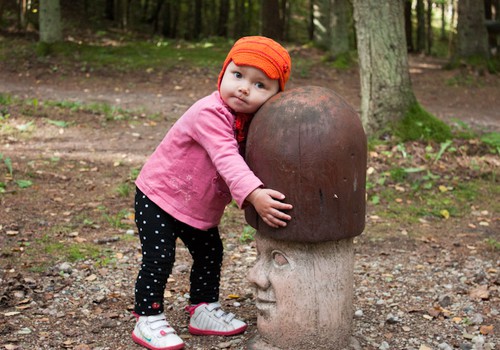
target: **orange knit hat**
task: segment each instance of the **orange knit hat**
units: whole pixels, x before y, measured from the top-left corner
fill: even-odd
[[[280,91],[283,91],[290,75],[291,69],[291,59],[289,54],[285,48],[275,41],[269,38],[261,36],[248,36],[240,39],[235,43],[225,59],[222,69],[219,75],[218,82],[219,89],[224,74],[228,65],[232,60],[236,65],[251,66],[260,69],[271,79],[279,80]]]

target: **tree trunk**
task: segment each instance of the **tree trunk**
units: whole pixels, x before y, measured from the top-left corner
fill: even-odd
[[[495,16],[498,20],[498,0],[495,1],[491,0],[485,0],[485,18],[488,22],[493,23],[495,20]],[[494,47],[495,51],[498,45],[497,42],[498,31],[492,30],[489,28],[487,28],[488,34],[488,39],[489,49],[493,49]],[[0,15],[0,20],[1,18],[1,13]]]
[[[426,39],[426,54],[430,56],[431,52],[433,42],[433,38],[432,17],[432,1],[434,0],[427,0],[427,6],[426,27],[426,34],[427,32]]]
[[[217,35],[223,37],[228,37],[228,24],[230,9],[230,1],[228,0],[221,0],[220,3],[219,11],[219,15],[217,31]]]
[[[162,12],[162,10],[165,0],[158,0],[156,4],[155,8],[148,21],[149,22],[153,24],[153,32],[156,33],[158,32],[160,15]],[[144,18],[147,18],[147,10],[146,10],[142,13],[144,13],[146,17]]]
[[[0,0],[0,28],[1,28],[3,16],[3,14],[5,6],[6,0]]]
[[[202,0],[195,0],[194,7],[194,23],[192,37],[195,39],[199,39],[202,33]]]
[[[450,57],[452,52],[453,52],[454,36],[454,32],[453,28],[455,28],[456,18],[456,1],[458,0],[451,0],[450,6],[451,8],[450,24],[449,26],[450,28],[448,42],[448,57]]]
[[[242,18],[244,18],[245,13],[244,4],[244,0],[238,0],[234,1],[235,6],[234,9],[234,18],[238,19],[237,20],[233,20],[233,28],[234,36],[237,38],[241,37],[245,31],[245,24]]]
[[[105,10],[104,14],[106,19],[114,21],[113,20],[115,19],[114,6],[114,0],[106,0],[105,5]]]
[[[425,9],[424,0],[417,0],[416,10],[417,16],[417,36],[416,51],[419,52],[423,52],[425,49]]]
[[[388,0],[383,2],[376,0],[353,0],[360,69],[361,89],[361,117],[367,134],[373,134],[384,129],[389,124],[403,118],[409,107],[415,103],[416,99],[411,86],[404,30],[404,3],[399,0]]]
[[[439,5],[441,10],[441,21],[440,40],[442,41],[446,40],[446,5],[444,2]]]
[[[405,3],[405,7],[404,11],[405,15],[405,32],[407,45],[407,49],[410,53],[414,51],[413,38],[413,33],[412,12],[412,1],[410,0],[406,0]]]
[[[309,41],[313,41],[313,40],[315,36],[314,14],[314,0],[309,0],[309,10],[308,33],[308,37]]]
[[[27,0],[18,0],[18,25],[19,29],[23,30],[24,31],[26,29],[27,25]]]
[[[332,5],[331,26],[331,30],[330,51],[337,55],[349,52],[349,34],[351,29],[349,23],[349,22],[352,17],[352,10],[350,0],[333,0]]]
[[[316,26],[315,30],[316,36],[316,42],[329,51],[333,56],[347,53],[349,50],[349,34],[350,30],[349,23],[349,19],[352,18],[349,0],[322,0],[318,2],[317,9],[315,12],[315,20]]]
[[[53,43],[62,40],[61,15],[60,2],[59,0],[41,0],[40,3],[39,24],[40,26],[40,41],[46,43]]]
[[[283,14],[280,13],[280,0],[261,0],[261,13],[262,31],[262,35],[277,40],[283,40],[284,25],[283,20]]]
[[[128,25],[128,0],[115,0],[114,3],[114,19],[119,21],[119,25],[121,29],[126,29]]]
[[[458,3],[457,41],[457,51],[456,53],[459,58],[465,58],[475,56],[483,57],[487,59],[489,57],[488,40],[487,31],[485,25],[485,10],[483,5],[477,0],[460,0]]]

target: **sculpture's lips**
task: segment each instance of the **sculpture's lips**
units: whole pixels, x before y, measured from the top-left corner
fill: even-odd
[[[276,303],[276,301],[274,300],[268,300],[260,298],[258,298],[257,297],[256,302],[263,303]]]
[[[255,304],[257,309],[262,311],[270,309],[275,307],[276,301],[272,300],[268,300],[259,298],[257,298]]]

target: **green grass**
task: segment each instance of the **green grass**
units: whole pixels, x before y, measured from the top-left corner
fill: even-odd
[[[104,42],[98,40],[88,43],[67,41],[41,47],[38,43],[20,39],[4,40],[0,41],[0,61],[30,62],[34,59],[49,66],[52,72],[76,70],[85,73],[91,73],[97,70],[109,70],[126,73],[130,71],[143,71],[147,73],[153,73],[157,71],[166,71],[174,69],[197,69],[201,68],[212,70],[217,74],[232,44],[231,41],[219,38],[208,39],[198,42],[191,42],[168,40],[159,38],[146,41],[142,41],[131,39],[125,41],[117,40],[111,40]]]
[[[420,218],[431,217],[442,218],[444,210],[452,217],[462,217],[470,213],[471,204],[481,207],[489,207],[493,211],[498,210],[498,204],[495,204],[494,199],[500,194],[495,182],[479,178],[472,180],[459,182],[445,190],[436,183],[434,183],[429,186],[419,186],[410,192],[400,192],[391,187],[383,187],[370,196],[368,203],[372,205],[374,210],[375,214],[382,218],[393,219],[399,222],[414,223]]]
[[[96,266],[106,266],[113,263],[114,260],[112,251],[103,248],[95,244],[89,243],[82,243],[62,241],[55,239],[53,234],[45,234],[40,238],[36,239],[26,246],[24,260],[29,264],[31,272],[44,272],[47,268],[51,267],[60,262],[68,262],[73,263],[84,260],[93,260]]]
[[[150,73],[156,69],[167,70],[180,67],[203,67],[219,69],[231,45],[229,41],[217,39],[213,41],[207,40],[200,42],[192,42],[174,41],[162,39],[156,39],[147,41],[111,41],[105,44],[99,43],[80,43],[67,41],[50,45],[50,47],[41,47],[36,44],[24,42],[20,42],[22,48],[17,48],[16,52],[19,58],[27,59],[32,52],[37,52],[40,61],[56,58],[60,65],[77,65],[82,72],[90,72],[97,70],[109,69],[126,72],[130,70],[146,70]],[[0,44],[0,57],[7,58],[7,54],[12,48]],[[58,70],[57,66],[52,69]]]

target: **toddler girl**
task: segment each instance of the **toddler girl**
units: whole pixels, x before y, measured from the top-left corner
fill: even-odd
[[[133,341],[149,349],[158,350],[173,350],[183,348],[184,343],[165,319],[163,297],[167,279],[172,270],[175,259],[176,238],[180,238],[188,249],[193,260],[190,278],[190,305],[186,308],[190,315],[189,332],[198,335],[234,335],[244,332],[247,325],[232,314],[224,312],[218,302],[220,277],[223,255],[223,244],[217,228],[226,206],[233,198],[240,208],[252,204],[265,223],[273,227],[284,227],[291,218],[285,211],[291,209],[292,205],[282,202],[285,197],[282,193],[265,187],[249,168],[243,159],[245,140],[249,123],[254,114],[268,99],[284,89],[290,75],[291,61],[289,54],[280,44],[266,37],[253,36],[242,38],[236,42],[228,54],[218,79],[218,90],[196,102],[172,127],[143,167],[136,181],[137,190],[135,200],[136,221],[142,248],[142,263],[135,285],[135,311],[137,322],[132,334]]]

